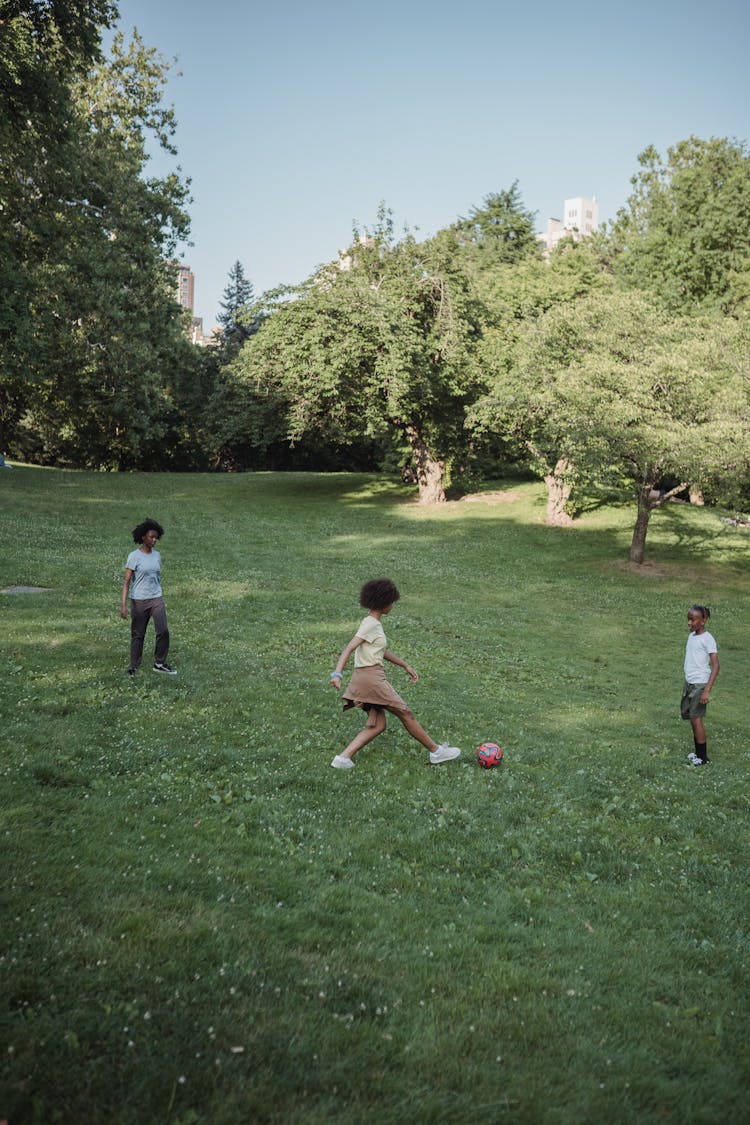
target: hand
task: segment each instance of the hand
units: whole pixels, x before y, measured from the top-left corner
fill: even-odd
[[[410,678],[412,682],[416,683],[419,679],[419,674],[412,668],[406,665],[405,669]]]
[[[330,679],[331,684],[338,692],[342,685],[343,680],[343,676],[340,674],[334,675],[333,673]]]
[[[710,700],[710,694],[708,690],[703,690],[705,691],[701,694],[700,701],[700,705],[707,705]]]
[[[120,615],[123,619],[127,619],[128,617],[128,611],[127,607],[123,606],[122,606],[120,610]]]

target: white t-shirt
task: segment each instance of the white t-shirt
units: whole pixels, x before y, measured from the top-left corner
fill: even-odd
[[[354,651],[354,668],[370,666],[378,664],[384,665],[384,653],[387,645],[385,633],[380,621],[369,615],[363,619],[355,634],[364,641]]]
[[[711,672],[710,654],[717,653],[717,646],[714,638],[709,632],[705,631],[699,634],[691,633],[688,638],[686,646],[684,669],[685,681],[691,684],[704,684],[708,682]]]
[[[128,555],[125,567],[133,572],[129,593],[131,600],[148,600],[163,596],[160,581],[160,554],[155,548],[150,552],[145,552],[138,548]]]

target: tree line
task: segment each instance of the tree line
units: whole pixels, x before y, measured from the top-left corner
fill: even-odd
[[[39,463],[119,469],[359,468],[399,471],[416,482],[422,502],[439,502],[453,490],[512,471],[538,475],[548,486],[548,520],[562,524],[602,497],[634,503],[633,560],[641,561],[650,514],[674,495],[740,506],[749,494],[750,156],[744,141],[690,137],[661,154],[648,147],[639,157],[628,200],[608,228],[587,239],[564,238],[550,255],[544,255],[517,183],[495,192],[428,240],[395,231],[391,214],[383,205],[371,226],[353,230],[351,247],[302,283],[256,297],[239,261],[232,267],[222,303],[222,344],[197,350],[186,339],[184,315],[175,301],[173,257],[189,231],[189,183],[179,175],[147,176],[147,137],[174,154],[174,114],[161,102],[169,65],[135,35],[129,44],[118,34],[106,59],[101,52],[101,31],[115,24],[117,7],[105,0],[13,0],[5,5],[0,40],[0,246],[0,445],[10,455]]]

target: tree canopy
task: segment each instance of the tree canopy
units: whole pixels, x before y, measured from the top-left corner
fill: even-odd
[[[455,236],[447,232],[420,244],[410,234],[395,242],[389,216],[383,211],[376,229],[359,237],[343,260],[322,270],[306,287],[285,301],[245,346],[237,363],[243,379],[256,387],[271,390],[288,402],[287,425],[290,441],[312,432],[324,433],[333,441],[348,443],[392,429],[398,432],[410,448],[423,501],[443,498],[445,461],[465,444],[464,411],[476,391],[478,373],[473,353],[478,327]]]
[[[669,497],[690,487],[715,488],[718,482],[743,472],[750,448],[745,425],[750,399],[744,327],[728,320],[674,318],[656,309],[644,294],[598,293],[553,308],[525,329],[518,348],[517,361],[474,412],[477,423],[507,429],[525,450],[534,469],[547,480],[551,498],[550,515],[560,515],[559,505],[569,499],[571,488],[584,492],[604,486],[610,494],[636,498],[638,509],[630,559],[642,562],[650,513]]]
[[[470,211],[468,217],[460,218],[453,227],[461,243],[475,250],[478,263],[486,268],[502,263],[517,262],[530,255],[540,256],[540,249],[535,230],[535,214],[527,210],[523,204],[518,181],[514,181],[510,188],[486,196],[481,206],[475,206]]]
[[[188,235],[188,187],[176,173],[159,178],[145,176],[147,134],[173,153],[174,113],[160,100],[169,67],[135,35],[128,45],[116,34],[109,59],[95,62],[99,44],[93,32],[94,22],[113,10],[110,5],[51,5],[56,14],[90,8],[92,23],[75,33],[88,52],[72,57],[55,22],[47,20],[39,34],[29,13],[11,22],[21,62],[52,45],[71,65],[57,74],[64,119],[56,136],[49,135],[49,123],[38,120],[48,102],[30,94],[31,144],[14,144],[14,160],[0,153],[0,225],[1,269],[0,339],[3,373],[0,421],[6,446],[33,460],[108,467],[158,464],[179,445],[180,424],[172,397],[172,384],[193,361],[184,336],[182,314],[176,303],[173,258],[177,244]],[[35,39],[42,33],[48,37],[40,46]]]
[[[730,312],[750,305],[750,155],[745,144],[722,138],[702,139],[691,137],[669,148],[665,161],[652,145],[638,156],[641,169],[631,180],[634,190],[613,224],[611,242],[616,273],[629,285],[650,292],[675,313],[688,313],[700,308],[712,308]]]

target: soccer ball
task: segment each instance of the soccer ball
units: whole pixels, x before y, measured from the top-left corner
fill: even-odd
[[[491,742],[484,742],[477,748],[477,758],[479,765],[486,769],[489,769],[499,765],[503,757],[503,750],[498,744]]]

